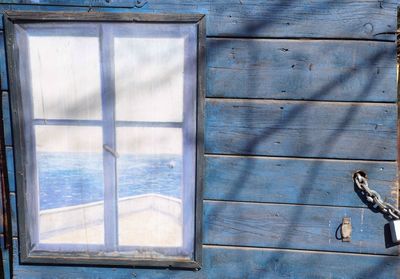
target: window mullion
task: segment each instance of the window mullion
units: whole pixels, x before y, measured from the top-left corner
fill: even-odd
[[[118,223],[117,219],[118,213],[116,171],[116,163],[115,152],[109,152],[109,150],[116,150],[115,121],[115,93],[114,70],[114,48],[112,38],[112,33],[108,31],[106,26],[103,23],[100,28],[100,54],[101,64],[102,102],[103,124],[103,152],[104,190],[104,217],[105,243],[106,249],[112,251],[117,249],[118,243]]]

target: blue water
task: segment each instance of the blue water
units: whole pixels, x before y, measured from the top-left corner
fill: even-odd
[[[41,210],[82,204],[104,200],[104,180],[102,154],[92,153],[44,153],[42,152],[37,154],[38,169],[40,196],[40,208]],[[118,198],[136,195],[155,193],[178,198],[181,198],[182,186],[182,162],[180,156],[166,155],[157,156],[145,155],[136,156],[130,155],[123,155],[118,158],[117,163],[117,178]]]

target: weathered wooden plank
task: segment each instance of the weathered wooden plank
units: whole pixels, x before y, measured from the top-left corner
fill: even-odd
[[[396,160],[397,147],[397,108],[395,104],[369,104],[287,101],[275,101],[210,99],[206,101],[205,147],[206,153],[229,154],[244,154],[259,155],[354,159],[391,160]]]
[[[379,254],[398,255],[398,250],[397,246],[386,248],[384,227],[387,222],[381,214],[374,213],[370,209],[288,205],[252,203],[222,202],[206,201],[204,208],[204,244],[231,245],[299,249],[345,252]],[[351,242],[341,242],[340,237],[340,226],[343,217],[351,217],[352,229]]]
[[[307,41],[285,40],[248,40],[208,39],[208,88],[207,93],[209,97],[288,99],[326,100],[347,101],[364,101],[395,102],[397,97],[396,88],[396,43],[352,41]],[[3,37],[0,33],[0,71],[2,90],[8,90]]]
[[[273,40],[208,39],[208,85],[207,96],[212,97],[247,98],[292,99],[351,101],[397,102],[397,83],[396,44],[391,42],[339,41]]]
[[[365,256],[350,254],[345,254],[298,251],[251,248],[204,246],[203,267],[200,271],[157,269],[143,269],[111,268],[59,266],[18,265],[18,249],[14,249],[15,278],[43,279],[80,278],[84,279],[150,278],[186,278],[228,278],[232,279],[253,278],[333,278],[354,278],[365,279],[374,278],[379,279],[396,278],[400,270],[398,257],[386,256]],[[17,240],[13,244],[17,248]]]
[[[4,32],[0,31],[0,86],[1,90],[7,90],[8,88],[8,80],[7,73],[6,58],[5,51],[4,36]]]
[[[223,0],[211,1],[209,19],[212,34],[224,35],[237,34],[245,36],[290,37],[302,37],[355,38],[390,38],[386,35],[377,35],[384,32],[393,32],[396,26],[396,14],[398,1],[375,2],[371,0],[355,1],[350,0],[325,2],[315,1],[285,1],[279,0],[267,1],[251,0],[247,1]]]
[[[136,0],[67,0],[69,1],[63,0],[2,0],[2,4],[18,4],[39,5],[43,5],[66,6],[82,6],[103,7],[127,7],[132,8],[137,4]]]
[[[12,233],[13,236],[16,237],[18,236],[18,232],[17,213],[17,208],[16,197],[15,193],[10,193],[10,203],[11,215]]]
[[[12,138],[11,125],[10,110],[10,106],[9,102],[8,93],[6,92],[2,92],[2,115],[3,119],[4,131],[5,142],[6,146],[11,146],[12,144]]]
[[[370,185],[379,192],[384,200],[396,204],[397,196],[396,163],[384,162],[343,161],[327,160],[312,160],[280,158],[259,158],[207,156],[206,161],[204,199],[243,201],[306,204],[317,205],[350,206],[367,207],[356,193],[352,180],[352,172],[360,168],[368,173]],[[16,204],[15,196],[12,192],[11,197],[12,221],[13,235],[17,237]],[[12,150],[8,148],[11,155]]]
[[[362,200],[355,192],[351,177],[352,172],[358,169],[362,169],[368,173],[370,178],[370,185],[380,193],[385,200],[395,204],[397,199],[396,163],[372,162],[352,162],[273,158],[255,158],[221,157],[206,157],[206,170],[204,199],[248,201],[282,203],[290,203],[347,206],[365,206]],[[11,195],[13,231],[14,236],[17,236],[15,195]],[[9,173],[11,191],[13,191],[13,173],[11,169]],[[7,148],[10,160],[12,160],[12,148]]]
[[[9,192],[15,192],[15,175],[14,166],[13,149],[10,147],[6,147],[6,155],[8,175]]]
[[[66,6],[52,5],[54,6],[48,5],[22,5],[4,4],[0,3],[0,29],[4,29],[4,19],[3,21],[5,11],[25,11],[44,12],[48,12],[52,11],[57,12],[80,12],[99,11],[112,12],[110,11],[121,12],[128,12],[133,10],[129,8],[104,8],[100,7],[80,6]]]
[[[1,253],[0,257],[1,261],[0,265],[0,278],[9,279],[11,278],[10,267],[10,254],[6,247],[5,246],[4,234],[0,234],[0,253]]]
[[[394,34],[387,34],[396,31],[397,0],[392,0],[381,2],[371,0],[357,1],[347,0],[321,3],[304,0],[296,1],[285,1],[275,0],[269,1],[251,0],[247,1],[225,0],[212,1],[208,0],[199,1],[195,0],[150,0],[142,8],[130,10],[135,12],[158,13],[201,13],[207,15],[207,35],[213,36],[275,37],[318,38],[357,38],[395,40]],[[3,5],[3,10],[56,10],[61,8],[54,7],[33,5]],[[92,10],[106,11],[110,9],[115,12],[126,11],[126,9],[106,8],[92,8]],[[54,0],[54,3],[61,3],[61,1]],[[71,10],[72,7],[62,7]],[[78,3],[74,0],[70,3]],[[104,3],[99,0],[98,3]]]
[[[0,215],[0,234],[2,234],[4,233],[5,217],[3,213],[4,204],[3,203],[3,198],[0,198],[0,210],[1,208]],[[0,237],[0,249],[3,245],[2,240]],[[1,187],[0,190],[0,197],[4,196],[3,195]],[[0,268],[0,273],[1,271],[1,266]],[[1,256],[0,258],[1,260]]]
[[[0,251],[2,255],[1,255],[3,267],[3,273],[0,277],[6,279],[10,279],[11,277],[11,273],[10,258],[10,254],[8,250],[4,247],[1,247],[1,251]],[[2,234],[1,238],[3,238],[0,240],[3,244],[4,241],[4,237]]]
[[[353,173],[357,170],[364,170],[368,175],[370,185],[379,192],[386,201],[396,204],[398,199],[397,164],[390,162],[345,161],[333,160],[298,159],[286,158],[272,158],[212,155],[206,157],[204,199],[241,201],[305,204],[320,205],[366,207],[362,199],[357,195],[352,178]]]

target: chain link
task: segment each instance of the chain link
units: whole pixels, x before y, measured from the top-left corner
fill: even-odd
[[[391,204],[387,203],[388,202],[383,201],[379,193],[369,188],[368,181],[368,180],[365,173],[359,171],[354,174],[353,178],[356,185],[361,192],[361,193],[365,195],[368,202],[372,203],[374,205],[383,213],[388,215],[393,219],[400,219],[400,210]]]

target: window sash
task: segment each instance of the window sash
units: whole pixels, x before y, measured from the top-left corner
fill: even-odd
[[[193,99],[185,102],[190,104],[184,104],[184,111],[183,122],[165,122],[143,121],[116,121],[115,116],[117,108],[115,102],[116,93],[115,90],[115,78],[113,57],[114,57],[113,39],[122,35],[133,39],[132,35],[148,36],[154,38],[162,38],[170,36],[179,37],[182,32],[164,32],[160,36],[141,32],[113,32],[110,30],[104,30],[104,25],[101,25],[98,34],[100,48],[101,84],[101,101],[102,120],[58,119],[35,119],[32,115],[32,125],[53,125],[57,126],[62,125],[73,126],[77,125],[82,126],[101,126],[103,133],[103,145],[114,151],[117,151],[116,140],[116,127],[174,127],[182,128],[182,133],[188,133],[185,129],[193,129],[188,121],[194,120],[189,117],[195,109]],[[105,149],[103,150],[104,212],[104,248],[106,252],[119,251],[118,238],[119,234],[118,209],[117,161],[114,155]],[[63,35],[96,36],[92,27],[89,33],[82,33],[76,34],[76,26],[72,27],[65,27],[61,30]],[[35,32],[35,35],[53,35],[51,27]],[[43,247],[56,248],[58,244],[42,244],[38,241],[38,249],[43,249]],[[85,249],[90,248],[97,249],[100,245],[90,244],[82,244]],[[75,249],[81,245],[77,244],[63,244],[63,249],[68,247]],[[183,154],[188,153],[188,144],[183,143]],[[183,235],[184,238],[191,238],[190,232],[186,231]],[[186,89],[183,93],[184,99],[191,95]],[[32,151],[33,162],[36,162],[36,156],[35,151]],[[184,218],[190,223],[190,216],[186,213]],[[39,225],[37,223],[35,235],[39,235]],[[185,194],[182,198],[182,204],[186,202]],[[187,191],[189,187],[183,187],[185,193]],[[152,245],[148,250],[155,250]],[[34,30],[27,26],[26,30]],[[184,77],[189,74],[185,70]],[[167,250],[177,250],[164,247]],[[186,46],[184,51],[188,51],[188,47]],[[183,177],[187,173],[183,170]],[[139,247],[142,250],[147,247]],[[31,102],[32,111],[33,109],[33,103]],[[187,39],[185,39],[185,44],[187,45]],[[185,64],[189,64],[186,59]],[[183,166],[188,165],[183,162]],[[36,163],[34,167],[37,171]],[[183,228],[188,227],[183,224]],[[188,241],[183,241],[184,245]],[[30,57],[26,57],[28,61]],[[110,26],[105,27],[110,29]],[[187,108],[188,105],[192,107]]]

